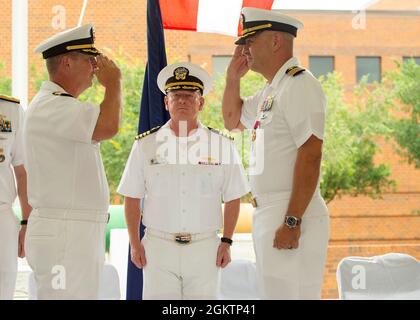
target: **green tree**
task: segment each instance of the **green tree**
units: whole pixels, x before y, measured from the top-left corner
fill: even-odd
[[[398,70],[389,73],[387,77],[390,81],[391,91],[393,96],[397,101],[396,105],[401,116],[395,118],[393,122],[394,133],[394,137],[398,145],[397,152],[409,161],[409,163],[414,163],[417,168],[420,168],[420,84],[420,66],[416,64],[414,60],[412,59],[407,62],[398,64]]]
[[[6,76],[5,73],[5,67],[3,62],[1,60],[0,63],[0,94],[7,95],[11,96],[12,88],[11,78]]]
[[[332,73],[325,78],[321,78],[321,82],[328,101],[325,133],[324,154],[322,165],[321,190],[323,196],[328,203],[336,197],[347,194],[352,196],[367,195],[373,198],[377,198],[386,190],[394,186],[394,181],[390,180],[390,167],[384,164],[376,164],[374,157],[380,152],[379,141],[388,139],[391,133],[389,109],[393,107],[391,101],[384,92],[384,88],[377,84],[375,87],[366,84],[366,78],[354,88],[353,97],[353,105],[349,105],[344,102],[344,92],[340,75],[336,73]]]

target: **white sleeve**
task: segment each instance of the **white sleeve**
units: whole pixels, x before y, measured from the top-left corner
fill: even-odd
[[[291,86],[288,89],[284,106],[284,112],[285,118],[290,130],[292,137],[297,148],[301,146],[313,135],[322,140],[324,139],[325,114],[326,110],[326,99],[321,86],[319,82],[310,75],[303,75],[304,77],[297,76],[297,78],[292,80]]]
[[[133,145],[132,149],[127,162],[119,185],[117,189],[118,193],[124,196],[132,198],[140,199],[144,198],[145,194],[144,161],[144,152],[140,151],[142,150],[141,144],[142,145],[139,141],[135,141]]]
[[[240,122],[248,129],[252,129],[255,123],[257,117],[258,105],[260,99],[261,93],[262,92],[259,92],[253,96],[246,98],[243,103],[242,108]]]
[[[232,141],[230,149],[231,151],[231,163],[224,165],[224,178],[223,189],[222,194],[224,202],[228,202],[240,198],[250,192],[250,188],[247,179],[243,165],[235,146]]]
[[[23,128],[24,114],[23,109],[19,104],[18,109],[18,128],[16,132],[14,144],[13,143],[11,155],[12,156],[11,163],[13,167],[16,167],[24,164],[23,145]]]
[[[99,106],[96,106],[89,103],[85,103],[81,102],[76,99],[68,97],[60,97],[60,101],[64,102],[57,105],[57,111],[49,119],[50,124],[54,125],[57,134],[65,139],[85,143],[92,143],[92,136],[99,116],[100,110]]]

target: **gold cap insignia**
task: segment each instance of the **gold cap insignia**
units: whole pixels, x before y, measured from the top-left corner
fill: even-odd
[[[174,75],[177,81],[178,80],[185,80],[187,77],[189,73],[189,70],[187,68],[183,67],[179,67],[174,70]]]

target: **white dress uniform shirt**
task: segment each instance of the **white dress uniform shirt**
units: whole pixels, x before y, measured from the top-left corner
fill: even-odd
[[[86,103],[81,102],[70,96],[57,95],[53,93],[65,93],[64,89],[52,82],[46,81],[42,85],[40,90],[34,98],[27,111],[24,139],[28,178],[28,192],[29,202],[33,208],[54,208],[84,210],[93,210],[107,212],[109,203],[109,190],[100,154],[99,143],[92,141],[92,136],[99,114],[99,107]]]
[[[2,124],[0,123],[0,205],[5,204],[12,206],[17,196],[15,183],[15,179],[12,167],[23,165],[24,161],[23,156],[22,133],[23,117],[23,112],[22,108],[19,104],[0,99],[0,122],[11,121],[11,131],[4,129],[2,131]]]
[[[15,179],[13,167],[23,165],[22,127],[23,121],[23,111],[21,106],[17,103],[11,102],[0,98],[0,300],[13,299],[17,274],[18,237],[19,227],[19,222],[11,207],[17,196]]]
[[[169,127],[170,121],[156,132],[135,142],[128,160],[118,191],[122,195],[133,198],[145,199],[145,205],[143,215],[143,222],[146,227],[164,232],[173,233],[183,232],[196,233],[214,231],[222,228],[222,216],[221,199],[226,202],[239,198],[249,192],[249,188],[241,161],[232,140],[210,130],[199,123],[199,128],[191,136],[178,138]]]
[[[319,83],[308,70],[294,77],[286,74],[286,69],[299,64],[297,58],[290,58],[279,70],[270,84],[268,84],[254,96],[245,100],[242,109],[241,122],[247,129],[253,129],[257,119],[261,119],[254,144],[263,143],[264,157],[256,154],[250,156],[256,157],[257,165],[263,165],[263,169],[260,174],[250,175],[252,192],[254,196],[270,193],[280,193],[292,191],[294,169],[298,148],[302,146],[310,136],[314,135],[322,140],[324,136],[324,126],[326,106],[326,100]],[[261,109],[266,100],[273,98],[271,109],[264,113]],[[256,145],[250,150],[262,150],[260,146]],[[319,193],[319,182],[315,192]],[[263,139],[259,139],[262,135],[263,130]],[[263,164],[257,161],[264,161]]]

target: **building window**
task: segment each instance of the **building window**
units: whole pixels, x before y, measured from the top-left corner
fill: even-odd
[[[420,57],[413,57],[405,56],[404,55],[403,60],[404,63],[412,59],[413,59],[416,64],[419,65],[420,65]]]
[[[356,63],[357,81],[359,82],[362,78],[363,76],[368,75],[367,82],[367,83],[371,83],[377,81],[378,83],[381,79],[381,58],[379,57],[356,57]]]
[[[310,70],[315,77],[318,78],[322,75],[322,76],[326,76],[328,73],[332,73],[334,70],[334,57],[332,56],[310,56],[309,59],[309,66]]]
[[[216,78],[225,73],[228,66],[233,56],[229,55],[213,55],[212,58],[213,74],[213,78]]]

